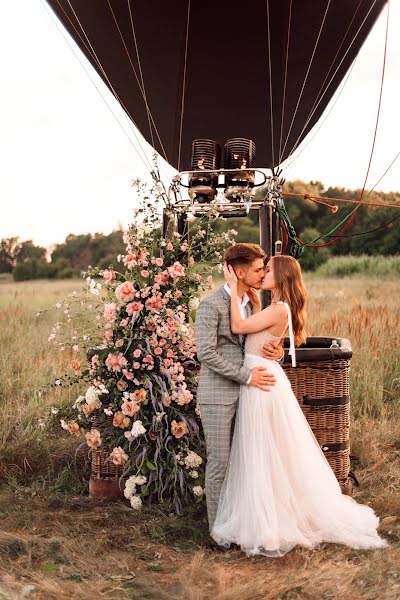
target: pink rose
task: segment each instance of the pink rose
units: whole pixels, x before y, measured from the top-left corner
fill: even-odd
[[[168,242],[166,246],[166,248],[168,251],[172,251],[173,249],[173,244],[170,242]]]
[[[141,350],[139,349],[135,349],[133,353],[133,355],[135,358],[139,358],[141,355]]]
[[[158,347],[156,349],[155,347],[154,353],[157,355],[161,355],[162,353],[162,348]]]
[[[132,380],[134,376],[133,375],[132,373],[125,369],[122,370],[123,375],[127,378],[125,379]]]
[[[168,272],[172,278],[176,279],[185,276],[185,270],[183,265],[177,261],[172,265],[173,266],[168,267]]]
[[[107,270],[103,272],[103,277],[104,281],[109,282],[113,281],[114,280],[116,275],[115,271],[107,271]]]
[[[155,264],[160,267],[163,265],[163,259],[159,257],[155,259]]]
[[[119,284],[116,289],[115,292],[116,297],[120,300],[125,302],[129,302],[134,299],[136,291],[131,281],[126,281],[126,282]]]
[[[127,364],[127,360],[123,355],[122,353],[114,354],[110,353],[107,358],[105,362],[106,365],[109,371],[118,372],[122,370],[122,367],[125,367]]]
[[[126,327],[128,325],[129,321],[129,319],[122,319],[120,322],[120,326],[122,327]]]
[[[133,363],[133,367],[135,370],[139,370],[141,366],[139,362],[135,362]]]
[[[148,278],[150,273],[149,272],[149,271],[145,269],[144,268],[141,272],[142,277],[147,278]]]
[[[141,302],[135,301],[134,302],[130,302],[126,307],[126,311],[129,316],[131,316],[135,313],[139,312],[143,309],[143,305]]]
[[[176,290],[174,294],[174,298],[177,299],[178,299],[183,295],[181,291],[180,290]]]

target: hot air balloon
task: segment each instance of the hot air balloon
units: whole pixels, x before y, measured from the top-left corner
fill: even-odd
[[[349,68],[387,0],[250,0],[246,2],[202,0],[171,0],[167,2],[145,0],[46,0],[52,9],[146,139],[168,162],[179,170],[188,168],[192,141],[197,138],[214,140],[222,146],[227,139],[238,137],[253,140],[257,151],[256,163],[265,168],[278,166],[295,150],[320,117]]]

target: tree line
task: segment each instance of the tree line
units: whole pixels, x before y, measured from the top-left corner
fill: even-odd
[[[72,234],[68,235],[64,242],[55,246],[50,253],[46,248],[34,244],[32,240],[22,241],[16,237],[0,239],[0,273],[12,274],[15,281],[46,278],[51,279],[79,278],[89,265],[106,268],[111,264],[117,265],[117,256],[125,252],[122,229],[118,229],[107,235],[102,233],[76,235]],[[357,211],[354,222],[341,239],[331,246],[319,248],[306,248],[300,260],[304,270],[314,270],[333,256],[348,255],[377,255],[390,256],[400,254],[400,213],[396,209],[361,206]],[[304,199],[286,198],[285,202],[288,214],[299,238],[306,243],[332,230],[353,209],[355,205],[338,203],[338,211],[334,215],[326,206]],[[247,217],[217,220],[214,227],[218,229],[234,229],[238,231],[237,241],[259,243],[258,211],[253,210]],[[360,190],[349,190],[337,187],[324,190],[323,184],[319,182],[309,182],[295,181],[285,183],[285,191],[296,193],[356,200],[360,197]],[[400,193],[377,193],[373,192],[363,198],[371,202],[376,201],[400,205]],[[320,242],[328,241],[333,238],[322,238]]]

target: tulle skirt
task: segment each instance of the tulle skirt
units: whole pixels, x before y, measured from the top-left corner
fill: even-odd
[[[260,554],[273,557],[283,556],[297,545],[312,548],[323,542],[342,544],[355,548],[380,548],[388,545],[377,533],[379,520],[370,507],[359,504],[351,498],[342,494],[340,487],[293,393],[289,381],[280,365],[273,361],[268,361],[258,356],[246,354],[245,365],[250,369],[258,365],[265,365],[276,377],[276,385],[268,392],[249,386],[242,386],[240,396],[229,464],[222,490],[212,535],[221,544],[237,543],[247,555]]]

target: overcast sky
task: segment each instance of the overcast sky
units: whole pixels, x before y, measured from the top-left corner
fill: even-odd
[[[0,98],[0,124],[1,206],[0,237],[18,236],[46,246],[63,241],[68,233],[102,232],[109,233],[120,223],[125,226],[130,222],[135,199],[130,183],[137,176],[146,178],[147,172],[129,140],[49,16],[41,0],[0,0],[0,44],[2,92]],[[362,187],[368,163],[376,117],[380,86],[386,19],[386,8],[361,51],[343,92],[322,128],[285,174],[289,179],[320,180],[327,186],[336,185],[351,188]],[[400,92],[400,0],[391,0],[388,54],[381,117],[377,141],[369,182],[372,188],[400,149],[400,120],[398,116]],[[384,191],[400,191],[400,158],[377,188]],[[103,84],[93,76],[131,138],[131,132],[124,116]],[[144,142],[151,157],[150,147]]]

